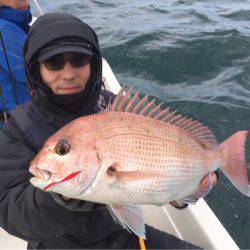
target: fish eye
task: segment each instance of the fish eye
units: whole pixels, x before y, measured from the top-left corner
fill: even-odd
[[[64,155],[68,154],[71,148],[69,143],[66,141],[65,140],[58,142],[58,143],[55,148],[55,152],[59,155]]]

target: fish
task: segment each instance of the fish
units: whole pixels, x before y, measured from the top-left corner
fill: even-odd
[[[250,188],[245,157],[245,143],[248,132],[247,130],[237,132],[221,143],[217,144],[215,137],[211,130],[200,122],[184,116],[167,108],[162,108],[163,103],[157,104],[155,99],[149,100],[149,95],[141,95],[140,90],[133,94],[133,86],[126,91],[123,86],[112,104],[110,103],[104,112],[78,118],[65,126],[48,138],[43,147],[31,162],[29,170],[34,176],[30,180],[31,184],[44,191],[57,193],[70,198],[105,204],[110,212],[111,216],[126,229],[145,239],[145,229],[143,213],[139,205],[146,204],[162,206],[173,200],[181,202],[195,202],[197,197],[204,197],[212,188],[212,182],[211,173],[220,168],[236,188],[243,194],[250,197]]]

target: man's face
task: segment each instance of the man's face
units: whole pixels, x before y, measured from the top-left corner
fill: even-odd
[[[47,85],[55,94],[72,94],[77,93],[85,89],[87,84],[90,79],[91,74],[90,59],[89,57],[83,54],[74,52],[64,52],[66,53],[59,54],[47,59],[40,63],[40,73],[43,83]]]

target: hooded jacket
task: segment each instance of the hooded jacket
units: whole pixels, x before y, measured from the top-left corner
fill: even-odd
[[[60,128],[69,122],[80,116],[95,113],[95,109],[99,96],[102,85],[102,63],[98,40],[97,36],[93,29],[76,17],[65,13],[49,13],[39,18],[33,25],[28,32],[28,36],[24,45],[24,54],[25,66],[27,77],[27,85],[32,94],[31,98],[33,103],[38,107],[40,111],[56,128]],[[54,41],[61,39],[71,39],[73,38],[82,40],[84,44],[87,43],[91,48],[94,54],[91,63],[91,79],[87,84],[86,89],[77,94],[65,95],[56,95],[44,84],[42,82],[39,71],[38,57],[44,48],[48,47]]]
[[[110,248],[108,237],[120,231],[123,236],[123,230],[119,225],[115,224],[105,207],[97,204],[74,200],[65,203],[57,194],[43,192],[32,186],[29,182],[31,175],[28,170],[30,161],[32,160],[48,137],[69,122],[78,117],[98,112],[105,108],[105,103],[98,103],[99,99],[106,101],[113,96],[105,90],[101,91],[101,57],[97,37],[93,30],[79,19],[67,14],[48,14],[38,19],[28,34],[24,49],[25,65],[28,77],[28,88],[35,93],[31,97],[31,102],[19,106],[11,112],[11,118],[0,133],[0,226],[11,234],[28,241],[28,248],[90,248],[94,245],[98,248]],[[91,78],[87,85],[87,91],[83,94],[85,99],[78,99],[73,95],[64,96],[64,98],[77,99],[79,109],[65,111],[60,104],[54,101],[47,88],[42,87],[43,83],[33,79],[31,70],[38,72],[36,61],[40,50],[50,42],[64,36],[67,32],[88,42],[93,46],[95,65]],[[44,27],[51,36],[44,36]]]

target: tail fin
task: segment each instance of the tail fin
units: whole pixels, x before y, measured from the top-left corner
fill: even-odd
[[[219,145],[219,148],[223,150],[224,164],[221,169],[226,176],[227,176],[232,183],[240,192],[249,197],[250,197],[250,186],[248,182],[247,165],[246,166],[245,153],[245,143],[248,132],[249,131],[239,131],[234,134]]]

